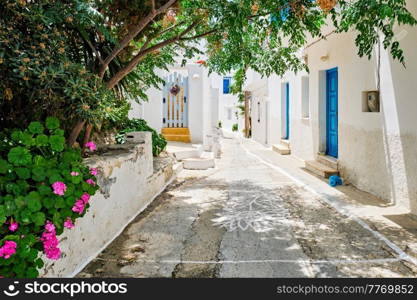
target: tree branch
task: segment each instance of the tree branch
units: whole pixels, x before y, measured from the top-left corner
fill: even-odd
[[[84,39],[88,46],[89,46],[96,56],[100,63],[101,64],[103,64],[104,63],[103,59],[102,59],[100,54],[90,41],[88,39]]]
[[[128,45],[155,17],[164,12],[170,7],[175,4],[179,0],[170,0],[158,9],[155,9],[155,4],[154,0],[152,2],[152,9],[150,13],[140,21],[137,25],[132,28],[124,38],[120,41],[118,46],[106,57],[100,67],[99,74],[99,78],[103,78],[106,70],[111,61]]]
[[[214,29],[209,31],[208,31],[204,33],[189,37],[184,37],[179,40],[191,40],[201,38],[209,35],[214,33],[218,31],[218,29]]]
[[[181,40],[182,37],[187,34],[195,28],[199,23],[197,20],[190,25],[181,33],[171,38],[140,51],[128,64],[117,72],[106,84],[107,88],[111,89],[115,87],[121,79],[122,79],[134,69],[137,65],[146,55],[155,51],[163,47]]]

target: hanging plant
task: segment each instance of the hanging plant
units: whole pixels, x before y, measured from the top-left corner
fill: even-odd
[[[170,93],[175,96],[180,92],[180,87],[176,84],[172,86],[170,90]]]
[[[317,0],[317,2],[320,7],[323,11],[328,12],[333,9],[336,5],[338,0]]]

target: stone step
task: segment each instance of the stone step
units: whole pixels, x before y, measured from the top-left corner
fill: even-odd
[[[286,139],[281,139],[280,142],[282,144],[288,146],[289,149],[290,147],[290,140]]]
[[[316,159],[318,162],[329,167],[333,169],[338,170],[338,160],[335,158],[330,156],[324,155],[318,155]]]
[[[170,135],[190,135],[190,133],[189,128],[178,128],[172,127],[170,128],[163,128],[161,129],[161,133],[165,135],[165,134]]]
[[[287,145],[281,144],[277,144],[272,146],[273,151],[274,151],[282,155],[287,155],[291,154],[291,150],[290,149]]]
[[[322,177],[327,178],[334,175],[339,175],[339,172],[335,169],[329,167],[317,161],[306,161],[305,164],[305,168],[315,174]]]
[[[215,160],[212,158],[208,158],[202,157],[200,158],[188,158],[183,160],[183,167],[184,169],[193,170],[204,170],[215,167]]]
[[[163,134],[165,133],[161,134],[164,136],[167,141],[173,141],[178,142],[189,143],[191,142],[190,135],[186,135],[172,134]]]
[[[198,158],[202,155],[203,151],[203,146],[201,145],[196,145],[195,144],[194,149],[190,149],[180,150],[173,152],[173,154],[177,160],[181,161],[181,160],[189,158]]]

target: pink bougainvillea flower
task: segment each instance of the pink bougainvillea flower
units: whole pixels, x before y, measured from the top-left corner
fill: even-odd
[[[72,208],[72,211],[77,213],[82,214],[84,210],[85,204],[83,200],[79,199],[80,200],[77,200]]]
[[[65,183],[58,181],[52,184],[53,192],[54,194],[58,195],[63,196],[67,188],[65,184]]]
[[[64,227],[70,229],[74,228],[74,225],[71,219],[69,218],[68,217],[64,223]]]
[[[91,141],[89,143],[88,141],[85,145],[85,147],[87,147],[90,151],[94,151],[97,150],[97,147],[95,143]]]
[[[80,174],[77,172],[73,171],[69,174],[72,176],[77,176]]]
[[[9,240],[5,241],[3,246],[1,247],[0,248],[0,257],[4,257],[2,258],[7,259],[9,258],[14,254],[16,253],[17,244],[13,241],[7,241]]]
[[[95,186],[96,185],[95,181],[91,179],[87,179],[86,182],[87,183],[90,185]]]
[[[84,204],[87,204],[88,203],[90,199],[90,195],[88,193],[84,193],[81,197],[80,199],[82,200]]]
[[[90,174],[94,176],[97,176],[98,172],[98,169],[96,168],[90,168]]]
[[[17,230],[19,228],[19,224],[16,222],[11,222],[9,226],[9,230],[13,232]]]

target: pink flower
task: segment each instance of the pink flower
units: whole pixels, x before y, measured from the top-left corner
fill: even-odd
[[[97,176],[98,172],[98,169],[96,168],[90,168],[90,174],[94,176]]]
[[[45,230],[42,234],[41,238],[40,239],[43,243],[44,252],[47,257],[47,258],[55,260],[59,259],[61,255],[61,250],[58,248],[59,242],[56,236],[56,234],[55,227],[53,223],[49,221],[48,220],[45,226]]]
[[[94,151],[97,150],[97,147],[95,143],[91,141],[89,143],[88,141],[85,145],[85,147],[89,148],[90,151]]]
[[[97,185],[96,184],[95,181],[91,179],[87,179],[86,182],[87,183],[93,186]]]
[[[13,241],[5,241],[3,246],[1,247],[0,248],[0,257],[4,257],[2,258],[7,259],[9,258],[14,254],[16,253],[17,244]]]
[[[87,204],[88,203],[90,199],[90,195],[88,193],[84,193],[81,197],[80,199],[82,200],[84,204]]]
[[[80,200],[77,200],[72,208],[72,211],[77,213],[82,214],[84,210],[85,204],[83,201],[84,200],[78,199]]]
[[[55,232],[55,227],[53,223],[49,221],[47,221],[45,227],[45,229],[49,232]]]
[[[9,226],[9,230],[13,232],[17,230],[19,228],[19,224],[16,222],[11,222]]]
[[[58,195],[63,196],[67,188],[65,184],[65,183],[58,181],[52,184],[53,192],[54,194]]]
[[[52,260],[58,260],[61,256],[61,252],[60,248],[56,247],[53,247],[45,251],[46,257]]]
[[[64,227],[70,229],[74,228],[74,225],[71,219],[69,218],[68,217],[64,223]]]
[[[72,176],[78,176],[79,174],[80,173],[74,171],[69,174]]]

